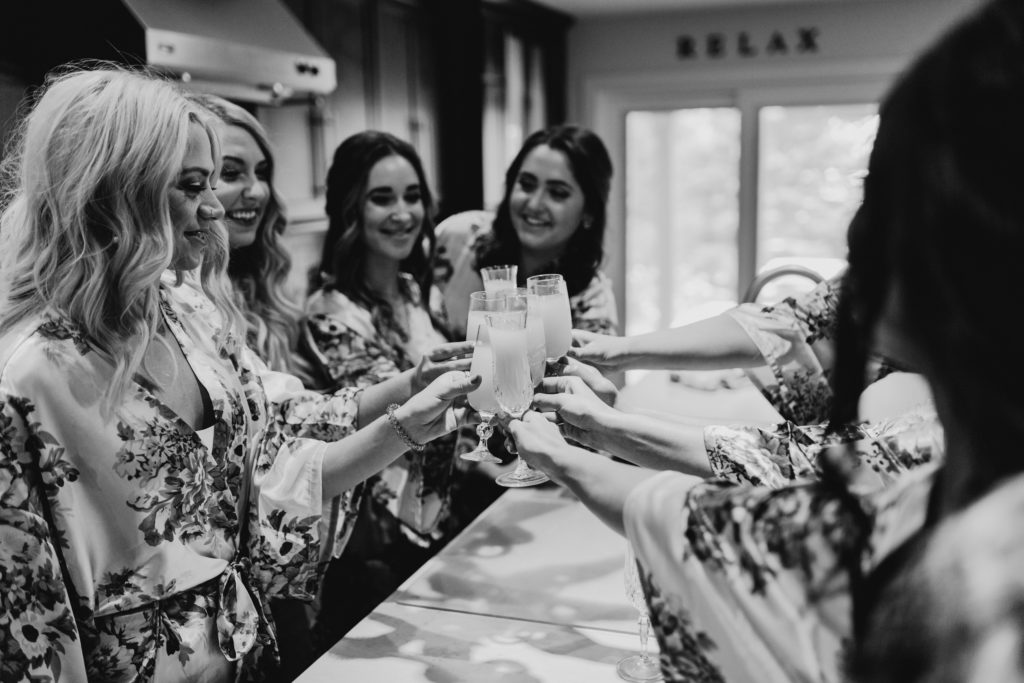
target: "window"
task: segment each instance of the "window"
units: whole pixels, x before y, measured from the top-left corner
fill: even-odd
[[[695,99],[693,107],[680,97],[679,107],[627,111],[625,125],[625,334],[635,334],[679,325],[716,314],[744,298],[757,273],[791,264],[807,267],[828,278],[845,264],[847,225],[860,200],[862,180],[877,126],[877,105],[868,100],[832,103],[814,91],[791,93],[747,91],[721,97],[724,106],[709,106]],[[776,300],[814,286],[809,278],[788,276],[767,282],[758,300]]]

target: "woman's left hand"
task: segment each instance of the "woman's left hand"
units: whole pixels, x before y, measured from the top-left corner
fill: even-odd
[[[481,382],[481,375],[473,375],[467,372],[452,371],[441,375],[432,382],[423,390],[414,395],[394,412],[412,438],[419,443],[425,443],[454,430],[459,422],[453,407],[454,401],[461,396],[478,388]]]
[[[462,341],[441,344],[434,347],[424,355],[415,369],[412,378],[412,390],[414,394],[421,391],[433,381],[445,373],[452,371],[469,371],[474,347],[474,342]]]

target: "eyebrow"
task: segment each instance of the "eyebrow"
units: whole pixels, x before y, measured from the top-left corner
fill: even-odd
[[[366,193],[369,194],[384,192],[393,192],[393,188],[389,186],[376,186],[378,187],[370,188]],[[407,186],[403,191],[407,192],[408,191],[416,189],[416,190],[420,189],[419,183],[415,183]]]

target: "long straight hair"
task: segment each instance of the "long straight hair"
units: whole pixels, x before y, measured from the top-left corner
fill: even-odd
[[[72,68],[50,76],[18,127],[12,155],[4,165],[8,191],[0,221],[5,299],[0,310],[0,328],[6,329],[48,308],[75,323],[93,348],[111,362],[115,371],[104,393],[104,410],[109,411],[124,399],[160,322],[159,280],[172,263],[175,242],[167,192],[180,175],[191,125],[202,125],[215,151],[219,147],[205,111],[187,100],[176,85],[138,70],[103,65],[91,68]],[[204,287],[231,323],[234,306],[224,298],[216,280],[223,277],[224,235],[216,235],[207,248],[209,263],[204,266]]]

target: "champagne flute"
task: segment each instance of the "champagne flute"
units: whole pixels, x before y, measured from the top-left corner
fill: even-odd
[[[497,265],[480,269],[480,273],[485,291],[492,294],[517,287],[517,276],[518,266],[514,265]]]
[[[530,375],[526,326],[528,304],[525,295],[506,295],[506,310],[496,313],[489,313],[485,315],[494,362],[494,377],[495,395],[500,408],[514,418],[521,419],[533,401],[533,386]],[[519,455],[512,440],[508,438],[507,443],[510,453],[516,454],[516,464],[513,471],[504,473],[496,478],[497,484],[508,487],[523,487],[543,483],[549,480],[547,475],[530,467]]]
[[[544,377],[546,356],[545,355],[546,344],[542,314],[539,297],[535,294],[531,293],[525,288],[517,288],[504,293],[527,297],[527,319],[526,323],[527,347],[531,381],[535,388]]]
[[[639,613],[638,620],[641,649],[640,654],[625,657],[617,663],[617,671],[620,678],[636,683],[664,680],[658,661],[648,653],[647,644],[650,631],[650,622],[643,592],[640,582],[636,559],[631,545],[627,540],[624,568],[624,585],[626,594],[631,604]]]
[[[494,367],[487,327],[483,318],[487,311],[496,312],[502,310],[505,304],[504,294],[490,295],[483,291],[470,294],[470,305],[467,323],[467,340],[474,340],[474,349],[470,372],[481,376],[482,380],[481,385],[467,395],[468,403],[481,416],[481,421],[477,426],[478,444],[473,450],[459,455],[464,460],[478,462],[501,463],[501,459],[495,456],[489,451],[487,443],[493,432],[491,421],[499,409],[494,392]]]
[[[543,274],[529,277],[527,281],[527,289],[538,296],[545,335],[545,358],[553,363],[563,356],[571,346],[572,338],[571,333],[572,325],[571,312],[566,282],[560,274]]]

